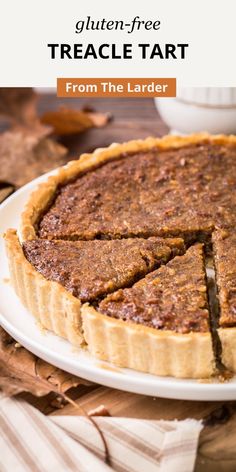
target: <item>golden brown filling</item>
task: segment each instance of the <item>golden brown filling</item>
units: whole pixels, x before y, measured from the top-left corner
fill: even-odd
[[[164,239],[154,237],[149,239],[130,239],[106,241],[78,241],[74,242],[66,241],[51,241],[35,239],[36,240],[26,241],[23,245],[24,252],[27,258],[40,273],[48,279],[60,283],[75,296],[82,301],[92,301],[113,291],[121,287],[128,286],[147,274],[147,273],[165,263],[174,255],[183,253],[184,249],[184,244],[182,239]]]
[[[191,239],[192,235],[202,233],[206,235],[210,233],[215,225],[220,226],[231,223],[232,215],[232,210],[236,202],[236,147],[205,143],[166,151],[157,150],[119,158],[83,175],[60,189],[55,201],[39,223],[39,237],[53,239],[83,239],[128,237],[136,235],[145,237],[157,235],[166,236],[183,235]]]
[[[127,321],[130,321],[158,329],[167,330],[172,330],[183,333],[194,332],[205,332],[209,331],[209,317],[206,282],[204,266],[204,262],[203,249],[200,243],[189,248],[185,255],[176,257],[165,265],[154,271],[138,282],[131,288],[121,289],[105,298],[99,305],[99,311],[104,314]]]
[[[214,259],[216,272],[216,276],[219,293],[220,311],[220,316],[219,323],[221,327],[235,326],[236,322],[236,237],[233,227],[231,231],[225,230],[213,232],[213,241]]]

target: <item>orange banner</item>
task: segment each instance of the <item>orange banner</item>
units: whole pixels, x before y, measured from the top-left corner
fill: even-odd
[[[126,97],[130,98],[141,97],[176,97],[176,78],[57,78],[57,97]]]

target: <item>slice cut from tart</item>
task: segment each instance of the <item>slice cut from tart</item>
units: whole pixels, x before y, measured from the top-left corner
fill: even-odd
[[[234,228],[227,228],[229,229],[219,230],[214,232],[212,237],[215,269],[216,273],[216,281],[218,289],[219,307],[219,321],[218,319],[219,330],[218,330],[222,345],[222,360],[224,365],[231,371],[236,372],[236,236]]]
[[[24,253],[29,262],[47,279],[60,283],[71,293],[83,302],[96,300],[121,287],[129,286],[155,268],[168,261],[175,253],[184,253],[184,243],[182,239],[163,239],[154,237],[147,239],[137,238],[133,239],[92,241],[50,241],[37,239],[23,242]]]
[[[10,230],[5,234],[12,281],[17,293],[25,305],[41,323],[45,327],[70,340],[75,345],[82,340],[80,310],[82,302],[98,300],[103,296],[122,287],[131,285],[137,280],[167,261],[176,254],[184,253],[184,243],[182,239],[163,239],[154,237],[146,240],[141,238],[105,241],[50,241],[37,239],[25,241],[21,247],[15,230]]]
[[[185,255],[177,256],[172,260],[133,285],[131,288],[121,289],[102,300],[96,309],[87,304],[82,307],[83,326],[86,342],[91,353],[101,359],[110,361],[119,366],[131,368],[159,375],[169,375],[177,377],[209,377],[214,371],[214,360],[211,337],[203,248],[201,244],[196,244],[188,249]]]

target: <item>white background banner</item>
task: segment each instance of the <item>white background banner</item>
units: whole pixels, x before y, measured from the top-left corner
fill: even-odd
[[[0,86],[30,86],[51,87],[56,86],[56,77],[176,77],[178,86],[236,86],[235,48],[236,44],[236,0],[230,0],[83,0],[43,0],[39,1],[27,0],[2,0],[1,5],[0,27],[1,43],[0,49],[1,61]],[[51,49],[48,44],[66,44],[71,46],[73,52],[73,44],[78,44],[79,54],[84,55],[88,44],[92,44],[96,53],[101,44],[108,44],[102,51],[111,56],[113,43],[117,55],[122,55],[123,44],[130,44],[132,59],[94,58],[91,54],[86,58],[60,58],[60,45],[56,49],[56,59],[51,59]],[[100,20],[117,21],[132,25],[132,21],[137,16],[133,33],[129,33],[130,28],[93,31],[84,29],[81,33],[76,33],[76,22],[86,21],[87,17],[96,22]],[[185,58],[180,58],[181,48],[176,48],[177,59],[161,57],[157,54],[150,58],[154,44],[158,44],[164,57],[166,44],[189,44],[185,49]],[[139,24],[139,20],[153,22],[160,21],[160,29],[145,29],[144,23]],[[142,49],[138,44],[148,44],[145,59],[141,57]],[[108,26],[112,29],[112,23]]]

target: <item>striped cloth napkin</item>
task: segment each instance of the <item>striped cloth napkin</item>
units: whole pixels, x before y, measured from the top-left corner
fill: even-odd
[[[1,396],[0,401],[0,472],[109,472],[113,471],[124,472],[193,472],[199,435],[202,428],[201,422],[195,420],[175,421],[160,421],[125,418],[103,417],[93,417],[102,432],[109,452],[109,466],[105,462],[104,444],[98,431],[94,425],[88,418],[80,416],[46,416],[24,401]]]

